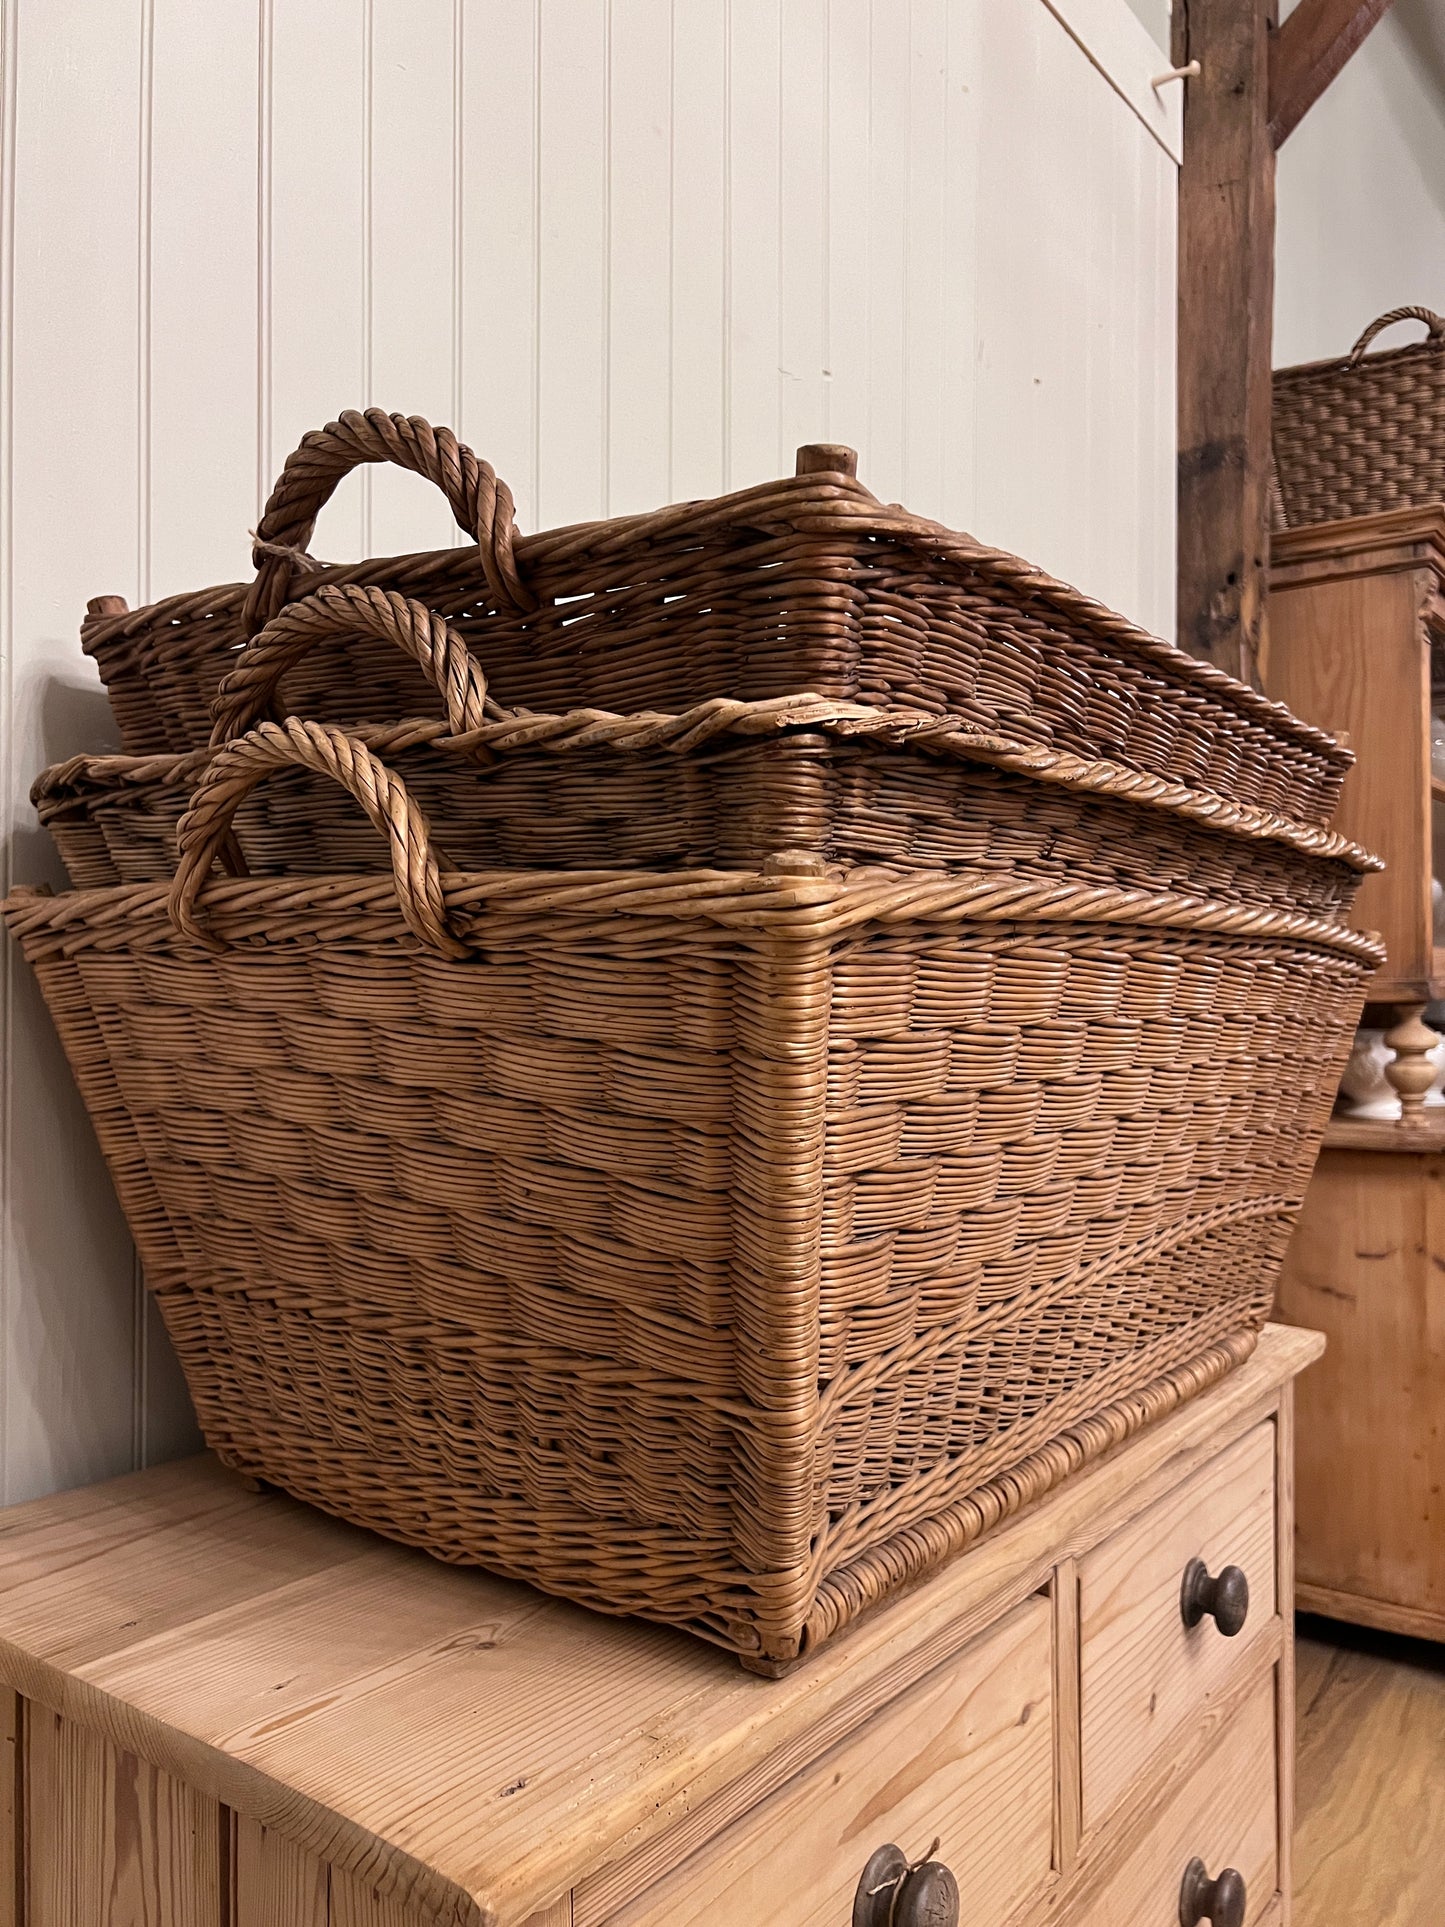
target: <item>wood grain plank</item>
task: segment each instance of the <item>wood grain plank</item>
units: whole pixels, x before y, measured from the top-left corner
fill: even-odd
[[[1326,1357],[1300,1386],[1297,1423],[1298,1575],[1301,1584],[1342,1597],[1355,1595],[1423,1613],[1445,1615],[1445,1450],[1439,1426],[1445,1375],[1445,1157],[1329,1150],[1316,1168],[1280,1280],[1280,1315],[1323,1331],[1330,1341]]]
[[[1179,1879],[1188,1860],[1198,1855],[1213,1874],[1228,1864],[1243,1873],[1248,1891],[1250,1927],[1263,1915],[1277,1892],[1274,1680],[1268,1677],[1228,1725],[1215,1749],[1165,1807],[1140,1846],[1097,1888],[1093,1902],[1069,1922],[1076,1927],[1179,1927]]]
[[[1295,1531],[1294,1466],[1295,1445],[1294,1386],[1283,1387],[1275,1424],[1276,1596],[1281,1606],[1283,1641],[1276,1679],[1276,1750],[1278,1765],[1278,1885],[1283,1896],[1293,1896],[1293,1843],[1295,1823],[1296,1689],[1295,1671],[1294,1548]]]
[[[1052,1858],[1052,1612],[1047,1599],[1034,1598],[1002,1625],[879,1714],[863,1729],[613,1917],[611,1927],[746,1927],[762,1919],[786,1920],[790,1927],[832,1927],[846,1917],[862,1866],[875,1846],[892,1840],[918,1854],[940,1835],[939,1853],[959,1879],[975,1927],[997,1927],[1048,1879]]]
[[[1298,1821],[1295,1836],[1295,1927],[1336,1927],[1340,1921],[1389,1922],[1394,1927],[1434,1927],[1445,1885],[1445,1652],[1441,1648],[1315,1625],[1299,1639]]]
[[[1222,1454],[1189,1482],[1088,1555],[1079,1565],[1082,1657],[1083,1818],[1086,1828],[1097,1827],[1161,1745],[1234,1675],[1254,1643],[1271,1631],[1276,1613],[1275,1426],[1267,1422]],[[1179,1591],[1185,1565],[1200,1556],[1215,1574],[1227,1563],[1242,1567],[1250,1584],[1250,1607],[1245,1627],[1233,1640],[1224,1638],[1210,1619],[1186,1629],[1179,1610]]]
[[[0,1629],[29,1659],[71,1669],[233,1603],[250,1599],[305,1575],[335,1570],[376,1556],[379,1541],[284,1499],[247,1493],[235,1477],[204,1456],[12,1509],[0,1520]],[[78,1574],[98,1560],[123,1564],[125,1581],[98,1593],[76,1584]]]
[[[27,1708],[28,1775],[32,1794],[26,1802],[31,1920],[39,1927],[53,1920],[74,1927],[104,1922],[110,1927],[223,1927],[222,1812],[216,1802],[100,1736],[40,1706]]]
[[[328,1870],[324,1864],[278,1832],[244,1817],[237,1817],[233,1849],[234,1916],[228,1927],[309,1927],[329,1927]]]
[[[1387,870],[1363,879],[1351,917],[1355,927],[1380,931],[1389,955],[1371,994],[1382,994],[1382,980],[1428,986],[1433,960],[1429,775],[1429,647],[1421,616],[1434,572],[1388,569],[1372,574],[1354,573],[1301,586],[1279,585],[1270,594],[1270,634],[1259,663],[1265,690],[1310,723],[1348,733],[1358,762],[1346,781],[1334,828],[1387,858]]]
[[[24,1703],[19,1694],[7,1689],[0,1689],[0,1927],[28,1927],[25,1893],[25,1863],[24,1830],[25,1819],[24,1742]]]
[[[1051,1593],[1053,1612],[1055,1757],[1055,1864],[1061,1877],[1068,1878],[1077,1860],[1082,1830],[1081,1678],[1080,1599],[1078,1560],[1066,1557],[1056,1566]]]
[[[384,1895],[368,1883],[334,1867],[329,1872],[329,1927],[417,1927],[417,1917],[399,1901]]]
[[[105,1815],[112,1750],[101,1736],[43,1707],[31,1705],[26,1719],[27,1841],[29,1927],[78,1927],[82,1923],[102,1920],[105,1901]]]

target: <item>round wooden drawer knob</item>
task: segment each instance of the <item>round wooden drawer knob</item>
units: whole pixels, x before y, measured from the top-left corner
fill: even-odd
[[[1186,1566],[1181,1587],[1181,1614],[1186,1627],[1195,1627],[1207,1615],[1213,1617],[1219,1631],[1226,1637],[1235,1637],[1245,1625],[1249,1607],[1249,1589],[1247,1577],[1242,1569],[1233,1565],[1225,1566],[1217,1576],[1211,1576],[1203,1560],[1194,1557]]]
[[[852,1927],[958,1927],[961,1897],[954,1877],[948,1867],[930,1859],[914,1867],[896,1845],[890,1844],[877,1849],[867,1863],[860,1878],[853,1905]]]
[[[1226,1868],[1214,1880],[1210,1879],[1203,1861],[1195,1857],[1186,1868],[1181,1887],[1179,1907],[1180,1927],[1201,1927],[1201,1923],[1208,1922],[1213,1927],[1245,1927],[1247,1904],[1246,1884],[1241,1874],[1233,1868]]]

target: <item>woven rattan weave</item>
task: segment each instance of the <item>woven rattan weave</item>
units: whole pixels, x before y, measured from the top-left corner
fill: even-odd
[[[712,701],[682,715],[501,715],[461,637],[439,616],[395,593],[330,586],[287,608],[242,652],[215,701],[217,743],[243,732],[272,706],[281,677],[320,644],[336,655],[359,636],[392,643],[423,666],[449,719],[368,731],[368,746],[403,773],[454,868],[755,867],[778,848],[804,849],[835,862],[977,869],[1160,889],[1344,917],[1370,857],[1332,834],[1106,762],[963,730],[952,720],[896,708],[886,711],[805,696],[755,703]],[[169,879],[176,864],[175,828],[208,756],[198,751],[180,758],[78,758],[42,774],[31,794],[79,887]],[[343,790],[298,769],[248,795],[235,816],[237,869],[253,875],[314,874],[384,866],[384,852]]]
[[[1293,527],[1445,501],[1445,320],[1425,308],[1409,307],[1392,310],[1369,325],[1347,357],[1275,371],[1272,445],[1283,524]],[[1426,324],[1426,340],[1371,355],[1365,352],[1379,331],[1408,318]]]
[[[1272,908],[1015,875],[837,872],[812,853],[780,854],[760,870],[441,873],[420,811],[393,773],[339,729],[266,723],[216,754],[183,826],[175,884],[11,897],[6,907],[65,1042],[211,1443],[224,1459],[326,1508],[456,1560],[479,1562],[603,1608],[673,1621],[764,1665],[788,1661],[1146,1416],[1242,1357],[1264,1317],[1378,948],[1337,925]],[[387,839],[394,874],[205,881],[245,790],[296,762],[340,781]]]
[[[131,753],[186,752],[208,741],[214,692],[246,638],[321,580],[393,588],[454,619],[504,704],[561,714],[585,705],[623,714],[652,709],[674,714],[718,695],[757,702],[808,690],[831,700],[935,712],[968,729],[1114,763],[1317,826],[1329,821],[1349,758],[1329,736],[1025,563],[876,500],[849,472],[811,472],[813,460],[850,461],[849,451],[802,452],[803,474],[713,500],[524,537],[514,534],[510,497],[490,470],[443,429],[371,409],[309,435],[288,461],[259,529],[257,581],[200,591],[132,612],[100,604],[83,629]],[[319,509],[349,467],[396,460],[438,483],[473,545],[324,571],[302,552]],[[286,680],[291,709],[304,717],[380,723],[439,711],[434,689],[380,640],[365,650],[308,656]]]

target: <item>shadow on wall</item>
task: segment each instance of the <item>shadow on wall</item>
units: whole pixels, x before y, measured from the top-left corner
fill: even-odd
[[[193,1450],[199,1437],[156,1311],[138,1293],[132,1246],[90,1125],[34,978],[14,948],[8,948],[8,1032],[0,1041],[12,1126],[6,1141],[0,1255],[4,1329],[0,1336],[0,1402],[5,1418],[0,1443],[0,1493],[10,1503]],[[17,688],[14,718],[18,817],[7,854],[12,884],[67,885],[51,840],[22,798],[40,768],[79,753],[102,753],[117,748],[117,733],[103,689],[38,672]]]
[[[1439,0],[1396,0],[1393,12],[1394,21],[1426,75],[1439,93],[1445,111],[1445,10],[1440,7]]]

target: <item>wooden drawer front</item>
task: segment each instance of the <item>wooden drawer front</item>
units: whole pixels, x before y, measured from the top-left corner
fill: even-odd
[[[1275,1617],[1275,1430],[1266,1422],[1080,1562],[1081,1689],[1084,1826],[1090,1829],[1106,1817],[1156,1747],[1214,1693]],[[1192,1629],[1185,1626],[1179,1605],[1183,1570],[1193,1557],[1202,1558],[1213,1575],[1231,1563],[1243,1569],[1249,1582],[1249,1610],[1243,1630],[1227,1639],[1208,1616]]]
[[[1245,1877],[1247,1893],[1246,1923],[1258,1921],[1277,1891],[1277,1811],[1275,1677],[1272,1669],[1225,1729],[1217,1745],[1150,1824],[1145,1835],[1070,1927],[1179,1927],[1180,1888],[1187,1865],[1198,1856],[1212,1879],[1231,1866]]]
[[[1053,1755],[1051,1617],[1048,1601],[1036,1597],[904,1695],[612,1917],[609,1927],[752,1927],[762,1921],[786,1922],[788,1927],[847,1927],[859,1874],[874,1848],[891,1841],[918,1856],[939,1836],[938,1856],[951,1867],[965,1896],[969,1927],[994,1927],[1046,1880],[1051,1867]]]

